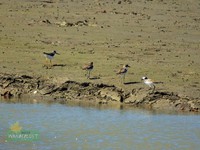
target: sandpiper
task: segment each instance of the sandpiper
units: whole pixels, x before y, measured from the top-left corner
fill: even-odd
[[[50,62],[49,60],[50,66],[51,68],[52,64],[51,60],[54,58],[55,54],[59,54],[58,55],[60,54],[58,53],[54,50],[52,53],[49,53],[43,52],[44,56],[45,54],[46,59],[46,63],[48,64],[47,60],[48,61],[49,58]],[[48,66],[49,65],[47,65],[47,66]]]
[[[90,62],[90,63],[83,66],[82,69],[85,70],[86,70],[86,72],[85,76],[87,76],[87,79],[90,79],[90,73],[93,69],[94,68],[93,63],[94,62]]]
[[[150,88],[151,90],[152,88],[152,93],[153,93],[155,89],[155,85],[153,81],[150,79],[146,77],[142,77],[141,81],[142,80],[143,80],[145,84],[149,86]]]
[[[128,67],[130,67],[127,63],[126,65],[122,65],[124,66],[116,73],[120,75],[121,75],[123,83],[124,83],[125,79],[125,76],[128,70]]]

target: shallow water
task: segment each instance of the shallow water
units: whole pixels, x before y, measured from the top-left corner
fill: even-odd
[[[153,150],[169,150],[173,149],[182,150],[186,150],[190,149],[195,150],[199,149],[200,145],[200,115],[183,114],[179,115],[175,114],[166,114],[156,113],[139,109],[128,109],[128,110],[108,108],[104,109],[100,107],[96,108],[92,107],[85,107],[55,104],[46,104],[42,103],[38,104],[8,103],[0,102],[0,150],[56,150],[72,150],[93,149],[116,150],[146,150],[144,149]],[[14,122],[19,122],[23,129],[30,130],[35,130],[39,132],[40,140],[32,142],[6,141],[6,134],[10,127]]]

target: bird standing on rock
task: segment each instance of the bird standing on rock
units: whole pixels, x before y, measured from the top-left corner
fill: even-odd
[[[85,76],[87,76],[87,79],[90,79],[90,73],[93,69],[94,68],[93,63],[94,62],[90,62],[90,63],[83,66],[82,69],[85,70],[86,70],[86,72]]]
[[[146,77],[142,77],[141,81],[142,80],[143,80],[145,84],[149,86],[150,88],[151,90],[152,88],[152,93],[153,93],[155,89],[155,85],[153,81],[150,79]]]
[[[117,74],[121,75],[122,79],[123,84],[125,80],[125,76],[127,72],[129,67],[130,67],[127,63],[126,65],[122,65],[124,66],[115,74]]]
[[[50,61],[54,58],[55,54],[59,55],[61,54],[57,53],[55,50],[51,53],[49,53],[43,52],[43,53],[46,58],[46,62],[48,67],[48,58],[49,60],[49,67],[52,67],[52,61]]]

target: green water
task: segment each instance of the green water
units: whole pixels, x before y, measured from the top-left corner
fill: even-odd
[[[188,150],[200,150],[200,115],[188,114],[172,114],[156,113],[139,109],[115,109],[111,108],[104,109],[100,107],[85,107],[55,104],[33,104],[11,103],[0,102],[0,150],[88,150],[98,149],[109,150]],[[39,132],[40,139],[36,141],[7,141],[6,136],[8,129],[17,121],[24,130],[33,130]]]

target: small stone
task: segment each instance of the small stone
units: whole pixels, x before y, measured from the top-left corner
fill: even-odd
[[[35,94],[38,92],[36,91],[32,92]]]

